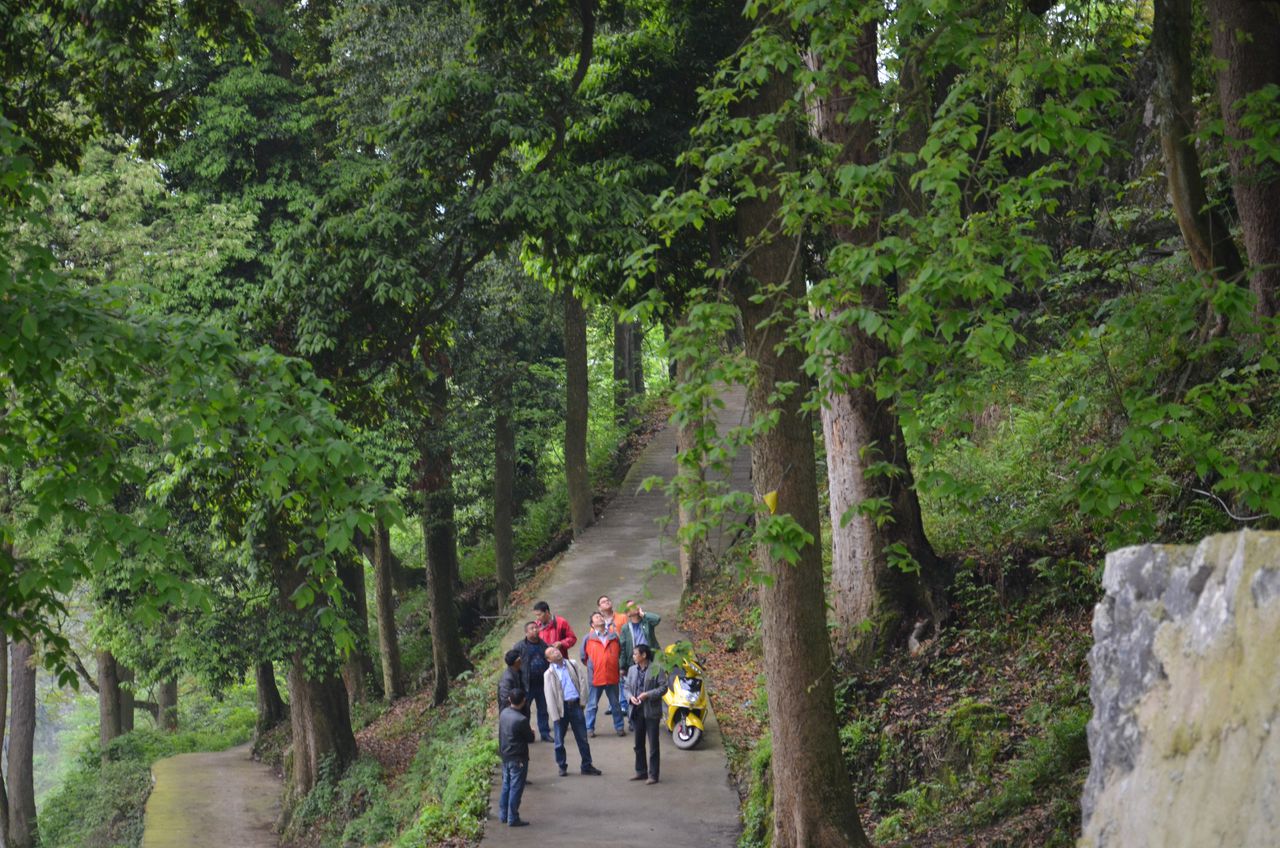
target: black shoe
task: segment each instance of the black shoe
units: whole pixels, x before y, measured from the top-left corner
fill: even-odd
[[[548,734],[543,734],[541,737],[541,741],[546,742],[553,743],[554,740],[552,736]]]
[[[605,716],[606,715],[612,715],[613,713],[612,709],[610,708],[604,711]]]
[[[510,822],[508,826],[513,827],[521,827],[529,825],[529,821],[518,818]]]
[[[635,774],[630,780],[634,781],[647,780],[649,774],[642,772]]]
[[[567,775],[567,767],[561,766],[559,769],[559,776],[563,777]]]
[[[581,773],[585,775],[597,776],[602,775],[602,772],[593,766],[589,765],[581,768]]]

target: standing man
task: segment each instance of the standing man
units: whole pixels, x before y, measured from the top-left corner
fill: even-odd
[[[622,712],[618,698],[618,686],[620,678],[620,644],[617,634],[608,629],[605,617],[597,611],[591,618],[592,627],[583,644],[584,654],[589,658],[590,684],[586,706],[586,725],[589,736],[594,737],[598,702],[602,693],[607,694],[615,731],[618,736],[624,736]]]
[[[543,742],[552,742],[551,730],[544,689],[544,673],[548,666],[545,655],[548,646],[539,636],[539,624],[533,620],[525,624],[525,638],[518,641],[513,647],[522,653],[522,666],[528,685],[526,691],[537,707],[537,719],[539,732]]]
[[[598,610],[605,618],[607,628],[621,637],[622,629],[628,620],[625,613],[615,611],[611,598],[607,595],[601,595],[598,599]],[[625,703],[626,697],[623,679],[626,665],[621,665],[620,670],[618,689],[618,697],[620,701]],[[623,658],[629,658],[630,651],[620,652]],[[616,712],[612,707],[611,711]]]
[[[631,716],[635,729],[635,774],[631,780],[646,780],[647,785],[658,784],[660,762],[659,737],[662,709],[662,698],[668,686],[668,675],[651,664],[652,652],[648,645],[638,645],[633,652],[634,665],[629,669],[627,682],[631,709]],[[646,741],[648,749],[647,764],[646,759]]]
[[[517,690],[527,693],[529,689],[529,683],[527,675],[524,670],[524,665],[522,653],[518,648],[512,648],[503,656],[506,667],[498,682],[498,706],[499,712],[510,705],[510,694]],[[529,705],[526,698],[522,711],[527,718],[530,714]]]
[[[626,608],[626,622],[619,632],[621,659],[621,669],[624,676],[624,681],[629,687],[629,677],[625,677],[632,662],[634,649],[641,645],[646,645],[655,653],[663,648],[656,637],[656,625],[662,620],[659,615],[645,612],[638,604],[629,601]],[[627,688],[625,694],[634,694],[634,690]]]
[[[580,770],[583,775],[599,775],[603,773],[592,765],[591,753],[587,737],[583,706],[584,693],[589,690],[589,680],[585,668],[574,660],[568,659],[555,647],[548,647],[546,653],[549,668],[544,676],[547,707],[554,726],[554,752],[560,776],[567,776],[567,756],[564,742],[566,733],[572,729],[580,756]]]
[[[535,740],[527,713],[526,695],[522,690],[514,689],[509,692],[510,704],[501,711],[499,719],[499,737],[503,774],[499,803],[499,821],[513,827],[525,826],[529,823],[519,818],[519,808],[527,776],[529,760],[529,744]]]

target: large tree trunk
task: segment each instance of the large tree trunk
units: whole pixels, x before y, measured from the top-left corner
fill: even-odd
[[[119,705],[120,729],[121,734],[133,732],[135,724],[135,707],[136,699],[133,687],[135,679],[133,670],[124,666],[119,666],[117,676],[120,684],[119,691],[120,707]]]
[[[178,729],[178,684],[176,678],[171,678],[160,683],[157,688],[157,725],[162,731],[172,732]]]
[[[1237,279],[1242,272],[1243,264],[1227,225],[1218,212],[1209,206],[1204,182],[1192,136],[1196,121],[1192,103],[1191,0],[1155,0],[1152,40],[1157,72],[1153,101],[1159,116],[1161,144],[1167,180],[1176,219],[1194,265],[1199,271],[1211,273],[1219,280]]]
[[[293,790],[298,798],[312,790],[320,775],[321,763],[331,756],[335,774],[340,773],[355,759],[357,748],[351,724],[348,697],[341,678],[336,672],[309,679],[305,653],[301,650],[294,653],[288,676],[292,741]]]
[[[9,646],[7,634],[0,630],[0,751],[6,750],[7,715],[9,692]],[[0,772],[0,846],[9,844],[10,836],[9,804],[5,776]]]
[[[637,402],[645,393],[643,345],[645,336],[644,329],[639,322],[632,322],[629,337],[629,387],[632,397],[631,403],[633,413]]]
[[[906,620],[923,615],[940,625],[943,609],[941,565],[926,537],[901,427],[890,401],[876,398],[873,381],[888,350],[882,340],[855,327],[846,333],[847,350],[833,354],[821,415],[826,446],[830,513],[833,539],[831,581],[839,649],[848,657],[865,666]],[[850,122],[845,114],[863,89],[877,87],[876,25],[865,23],[855,55],[833,74],[834,83],[825,96],[810,102],[813,131],[823,141],[839,146],[839,164],[869,165],[875,159],[875,127],[868,121]],[[879,221],[874,219],[853,223],[835,223],[832,234],[847,245],[863,244],[876,239]],[[889,299],[885,281],[870,281],[859,286],[857,306],[887,312]],[[818,320],[832,320],[844,304],[818,312]],[[907,555],[915,564],[893,564],[893,552]],[[815,69],[822,68],[823,57],[810,55],[807,62]],[[863,505],[884,504],[882,511],[872,512]]]
[[[108,651],[99,651],[97,656],[99,715],[100,713],[100,746],[104,753],[109,743],[123,732],[122,727],[120,684],[120,669],[113,655]]]
[[[769,711],[771,715],[774,843],[777,848],[842,848],[867,844],[854,803],[852,787],[840,751],[836,722],[831,653],[827,635],[812,423],[800,410],[808,383],[801,353],[785,341],[788,328],[776,318],[789,314],[804,297],[804,282],[792,257],[798,252],[795,243],[766,235],[776,227],[777,199],[773,196],[745,199],[736,212],[740,243],[753,246],[743,274],[734,281],[734,295],[743,317],[747,351],[756,363],[755,380],[749,388],[749,404],[755,419],[776,413],[777,423],[752,443],[752,476],[758,497],[776,491],[776,517],[790,517],[810,539],[798,548],[794,564],[774,554],[771,544],[759,544],[753,557],[765,581],[760,590],[762,636]],[[738,108],[749,117],[776,112],[790,99],[790,88],[776,72],[755,97]],[[794,135],[785,126],[778,130],[781,150],[794,150]],[[778,519],[763,509],[757,516],[758,528]],[[793,384],[783,399],[776,396],[781,385]],[[761,303],[752,301],[767,292]]]
[[[8,797],[8,839],[6,848],[34,848],[38,839],[33,766],[36,713],[36,670],[32,661],[33,649],[29,642],[17,642],[12,646],[10,688],[10,728],[7,763]]]
[[[494,439],[494,538],[499,611],[506,612],[508,600],[515,587],[513,520],[516,438],[510,411],[510,399],[504,391],[495,414]]]
[[[374,677],[369,648],[367,596],[363,563],[359,558],[351,557],[339,564],[339,574],[350,608],[347,618],[355,637],[356,645],[343,663],[342,676],[352,705],[368,701],[367,683]]]
[[[1280,3],[1275,0],[1208,0],[1208,10],[1212,31],[1213,54],[1216,61],[1219,100],[1224,121],[1237,210],[1241,221],[1244,242],[1251,268],[1251,288],[1256,298],[1256,313],[1262,317],[1273,317],[1280,313],[1280,175],[1273,161],[1258,166],[1247,161],[1251,153],[1246,144],[1254,133],[1242,125],[1242,100],[1269,85],[1280,85]],[[1190,0],[1176,0],[1189,5]]]
[[[289,717],[289,709],[280,694],[273,665],[270,661],[258,663],[255,669],[255,677],[257,697],[257,719],[255,735],[260,737]]]
[[[423,493],[422,527],[424,536],[427,577],[431,611],[431,633],[435,673],[434,702],[441,703],[447,698],[449,682],[453,677],[471,668],[462,644],[455,599],[455,583],[458,570],[452,470],[452,455],[447,433],[449,392],[442,368],[430,385],[430,432],[426,434],[422,456],[420,485]]]
[[[566,366],[566,383],[565,468],[573,534],[576,539],[594,521],[593,504],[587,459],[588,391],[586,319],[582,303],[567,284],[563,292],[565,320],[564,335]]]
[[[375,529],[372,563],[375,571],[375,605],[379,638],[379,651],[382,670],[384,699],[390,703],[404,695],[403,676],[395,617],[394,584],[390,531],[388,527],[380,523]]]

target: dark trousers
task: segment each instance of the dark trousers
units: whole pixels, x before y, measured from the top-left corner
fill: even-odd
[[[536,706],[537,716],[537,723],[540,735],[544,739],[551,735],[551,729],[544,688],[540,685],[532,687],[529,695]],[[530,705],[526,704],[526,715]]]
[[[659,780],[660,753],[659,740],[660,719],[645,717],[643,707],[637,707],[632,710],[631,718],[635,726],[634,742],[635,758],[635,770],[637,774],[648,774],[650,779]],[[646,770],[646,742],[648,749]]]
[[[580,702],[575,700],[564,703],[564,717],[555,723],[554,744],[555,759],[559,767],[567,768],[567,756],[565,744],[565,734],[571,730],[575,739],[581,759],[581,768],[586,769],[592,766],[591,752],[587,740],[587,731],[584,712]]]
[[[519,808],[526,781],[529,761],[527,759],[504,761],[502,765],[503,777],[500,793],[499,810],[499,821],[505,823],[519,820]]]

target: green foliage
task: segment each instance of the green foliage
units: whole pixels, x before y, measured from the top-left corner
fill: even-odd
[[[771,737],[766,734],[757,741],[751,753],[748,765],[749,785],[747,798],[742,809],[743,833],[738,842],[739,848],[765,848],[772,843],[772,826]]]
[[[1033,801],[1037,790],[1067,778],[1089,759],[1086,728],[1091,712],[1087,707],[1079,706],[1067,710],[1057,719],[1047,715],[1040,733],[1026,741],[1016,756],[1011,760],[995,794],[978,802],[972,811],[976,822],[988,822],[1021,809]]]

